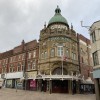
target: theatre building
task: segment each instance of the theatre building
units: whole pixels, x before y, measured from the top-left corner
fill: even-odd
[[[54,93],[58,92],[56,93],[77,93],[78,91],[78,79],[77,75],[79,74],[79,67],[78,58],[77,41],[77,37],[76,33],[73,29],[73,26],[70,27],[66,19],[61,15],[61,11],[59,7],[57,5],[57,7],[55,10],[55,14],[49,21],[48,26],[44,25],[44,28],[40,31],[39,46],[39,57],[38,70],[39,76],[37,76],[39,87],[40,90],[43,91],[49,91]]]

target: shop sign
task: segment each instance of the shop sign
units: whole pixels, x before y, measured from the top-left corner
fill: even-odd
[[[28,77],[29,79],[33,79],[36,78],[37,72],[38,71],[34,71],[32,72],[28,72]]]
[[[42,76],[41,75],[37,75],[36,78],[38,79],[42,79]]]
[[[36,87],[36,81],[34,80],[30,80],[30,87]]]

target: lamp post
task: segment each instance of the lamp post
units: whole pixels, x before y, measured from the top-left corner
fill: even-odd
[[[17,80],[15,81],[16,87],[16,93],[17,91]]]

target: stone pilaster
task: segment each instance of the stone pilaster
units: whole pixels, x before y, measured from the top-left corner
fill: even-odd
[[[95,90],[96,96],[96,100],[100,100],[100,88],[99,83],[99,79],[94,79],[95,85]]]

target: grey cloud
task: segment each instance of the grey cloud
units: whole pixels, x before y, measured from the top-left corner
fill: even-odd
[[[86,29],[81,27],[80,25],[80,21],[83,20],[86,26],[87,25],[91,25],[94,21],[99,20],[100,16],[99,12],[100,6],[99,8],[100,1],[98,0],[76,0],[37,0],[0,0],[0,52],[3,52],[7,50],[11,49],[16,46],[20,44],[23,39],[27,42],[33,40],[33,39],[37,39],[38,41],[40,31],[44,26],[43,27],[45,20],[46,22],[47,23],[54,14],[54,11],[57,5],[59,5],[62,11],[62,15],[68,20],[69,26],[72,22],[74,27],[77,33],[80,33],[88,37],[89,39],[88,30]]]

